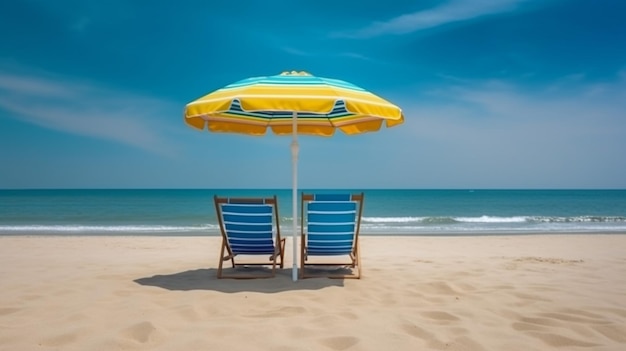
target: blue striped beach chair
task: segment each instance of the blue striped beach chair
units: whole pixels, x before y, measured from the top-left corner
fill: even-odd
[[[222,243],[220,251],[220,258],[217,273],[217,278],[262,278],[275,277],[276,264],[283,268],[285,241],[280,235],[277,198],[276,196],[268,198],[232,198],[215,196],[214,200],[220,229],[222,236]],[[263,275],[250,271],[242,273],[236,268],[248,266],[271,266],[271,273]],[[234,274],[224,274],[223,265],[224,261],[231,261]],[[262,262],[252,257],[261,255],[269,257],[268,261]]]
[[[302,194],[301,213],[301,237],[300,278],[323,276],[331,278],[361,278],[361,267],[359,241],[359,234],[364,194],[359,194]],[[323,269],[319,266],[335,266],[335,270]],[[311,271],[316,268],[316,273],[307,273],[307,267]],[[314,261],[312,256],[318,256]],[[341,260],[338,256],[344,256]]]

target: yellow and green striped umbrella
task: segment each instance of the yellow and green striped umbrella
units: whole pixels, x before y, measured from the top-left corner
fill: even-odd
[[[269,127],[277,135],[292,135],[292,165],[293,177],[292,192],[293,242],[293,281],[297,280],[297,165],[299,147],[297,140],[297,134],[332,136],[337,128],[349,135],[378,131],[384,123],[388,128],[405,122],[402,110],[397,106],[376,95],[350,83],[341,80],[317,77],[304,72],[293,71],[274,76],[248,78],[226,86],[187,104],[185,110],[185,122],[192,127],[201,130],[207,129],[212,132],[235,133],[255,135],[264,135]]]
[[[277,135],[293,134],[293,124],[292,117],[297,114],[297,134],[331,136],[337,128],[348,134],[357,134],[379,130],[383,122],[389,127],[402,123],[404,119],[401,109],[387,101],[359,87],[344,81],[313,76],[305,72],[286,72],[276,76],[248,78],[222,88],[187,104],[185,111],[185,121],[194,128],[203,129],[207,127],[211,132],[225,132],[258,135],[263,135],[269,126]]]

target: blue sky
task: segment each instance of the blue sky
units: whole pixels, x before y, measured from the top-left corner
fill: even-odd
[[[362,136],[300,137],[299,185],[308,188],[626,188],[626,2],[619,0],[587,1],[583,0],[305,1],[156,1],[20,0],[0,3],[0,188],[289,188],[291,184],[290,138],[271,135],[256,137],[195,131],[184,124],[182,115],[185,104],[225,85],[247,77],[273,75],[286,70],[304,70],[318,76],[343,79],[371,91],[403,107],[405,124]]]

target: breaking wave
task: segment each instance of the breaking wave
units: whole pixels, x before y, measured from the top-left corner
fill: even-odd
[[[179,226],[157,225],[0,225],[0,233],[5,234],[31,234],[35,235],[42,234],[59,234],[63,235],[80,234],[96,234],[117,235],[115,234],[125,235],[134,234],[139,235],[143,234],[147,235],[172,234],[190,234],[217,233],[218,226],[209,224],[201,226]]]
[[[427,232],[442,233],[514,232],[599,232],[626,231],[626,217],[620,216],[574,216],[570,217],[548,216],[516,216],[504,217],[483,215],[474,217],[441,216],[427,217],[363,217],[362,222],[362,232],[367,233],[397,232],[418,234]]]

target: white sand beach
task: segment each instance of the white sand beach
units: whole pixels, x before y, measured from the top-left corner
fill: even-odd
[[[319,278],[291,282],[291,250],[287,250],[287,267],[271,279],[239,280],[216,280],[220,237],[100,237],[78,236],[56,237],[0,236],[0,350],[421,350],[626,350],[626,235],[541,235],[460,237],[362,236],[363,279],[357,280],[335,280]]]

